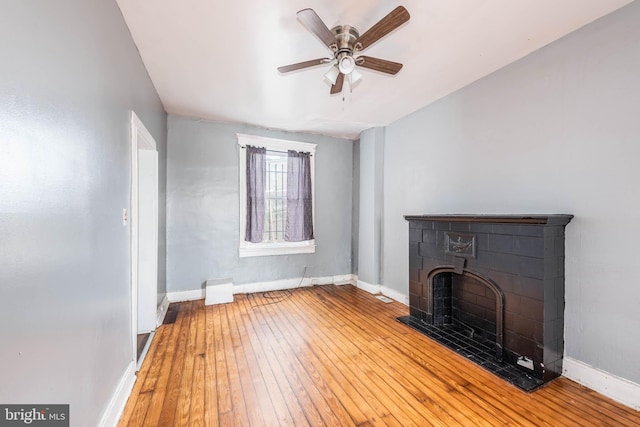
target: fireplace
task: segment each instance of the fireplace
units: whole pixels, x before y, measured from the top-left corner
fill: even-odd
[[[530,391],[562,374],[564,315],[564,230],[572,215],[424,215],[404,217],[409,223],[409,291],[410,315],[398,319],[524,390]]]

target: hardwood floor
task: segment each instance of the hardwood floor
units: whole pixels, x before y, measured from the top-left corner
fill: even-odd
[[[340,426],[345,425],[434,426],[640,426],[640,414],[565,378],[561,378],[528,395],[394,319],[409,312],[400,302],[387,304],[352,286],[331,285],[269,293],[270,299],[261,294],[235,295],[235,303],[205,307],[203,300],[180,304],[175,323],[162,325],[157,331],[118,426]]]

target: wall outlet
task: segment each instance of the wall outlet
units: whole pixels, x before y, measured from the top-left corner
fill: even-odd
[[[127,208],[123,208],[122,211],[122,224],[123,226],[127,226],[128,222],[128,212]]]

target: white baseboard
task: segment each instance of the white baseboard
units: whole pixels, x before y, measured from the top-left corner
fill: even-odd
[[[364,290],[372,294],[376,294],[380,293],[381,287],[380,285],[374,285],[363,281],[358,279],[356,283],[356,287]]]
[[[157,320],[156,327],[159,327],[163,322],[166,315],[167,310],[170,303],[166,293],[165,293],[157,312]]]
[[[234,294],[264,292],[298,288],[299,287],[307,287],[317,285],[326,285],[333,284],[337,285],[356,284],[357,276],[350,274],[342,275],[318,277],[311,277],[302,279],[296,278],[272,281],[264,282],[256,282],[244,284],[234,285]]]
[[[205,299],[205,289],[197,289],[195,290],[181,291],[169,292],[168,291],[166,295],[169,302],[181,302],[201,299]]]
[[[402,293],[396,290],[387,287],[382,285],[380,285],[380,293],[390,298],[407,306],[409,305],[409,299],[408,295]]]
[[[408,306],[408,296],[390,288],[380,285],[373,285],[358,279],[357,275],[351,274],[341,275],[318,277],[293,278],[280,280],[239,284],[233,285],[233,294],[252,293],[292,289],[299,287],[307,287],[317,285],[327,285],[329,284],[342,285],[350,284],[373,294],[380,293]],[[204,299],[206,295],[205,289],[184,291],[168,292],[166,295],[168,302],[179,302],[200,299]]]
[[[136,363],[131,361],[124,373],[111,399],[104,412],[98,425],[100,427],[116,427],[121,416],[124,410],[125,406],[133,388],[136,378],[135,374],[136,368]]]
[[[333,283],[336,285],[343,285],[350,284],[354,286],[357,286],[357,275],[351,274],[346,274],[348,275],[343,275],[333,276]]]
[[[233,294],[252,293],[292,289],[299,287],[307,287],[317,285],[326,285],[330,284],[341,285],[351,284],[357,286],[357,276],[352,274],[345,275],[341,275],[317,277],[294,278],[281,280],[240,284],[233,285]],[[166,297],[167,303],[172,302],[180,302],[207,298],[205,289],[194,290],[167,292]]]
[[[340,275],[320,277],[316,277],[310,278],[311,285],[325,285],[334,284],[336,285],[355,284],[355,276],[351,274],[345,275]]]
[[[408,306],[408,296],[397,291],[380,285],[374,285],[358,280],[356,275],[348,274],[350,275],[342,275],[322,277],[308,278],[303,279],[302,282],[298,279],[290,279],[266,282],[258,282],[238,285],[234,285],[234,294],[243,293],[251,293],[291,289],[299,287],[305,287],[317,285],[325,285],[329,284],[342,285],[351,284],[368,292],[374,294],[380,293]]]
[[[563,376],[572,380],[616,401],[630,407],[636,411],[640,410],[640,384],[638,384],[593,367],[585,363],[565,356],[563,360]]]
[[[382,285],[373,285],[369,283],[359,280],[357,280],[357,287],[366,291],[372,294],[377,294],[379,293],[392,299],[405,305],[408,305],[408,296],[400,292]]]
[[[303,278],[302,280],[299,278],[293,278],[291,279],[287,279],[264,282],[257,282],[235,285],[234,284],[233,294],[265,292],[281,290],[312,286],[316,284],[321,284],[320,282],[321,278]]]
[[[333,276],[327,276],[325,277],[313,277],[309,278],[310,284],[313,285],[324,285],[331,284],[333,281]]]

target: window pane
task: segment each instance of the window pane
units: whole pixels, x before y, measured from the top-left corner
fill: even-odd
[[[265,186],[265,224],[263,241],[268,242],[280,242],[284,241],[284,234],[286,222],[286,205],[287,173],[287,153],[271,151],[267,151],[266,165],[267,169],[267,174]]]

